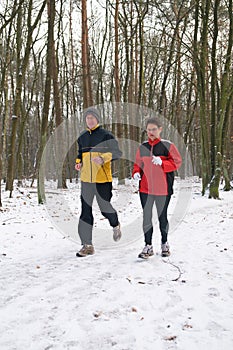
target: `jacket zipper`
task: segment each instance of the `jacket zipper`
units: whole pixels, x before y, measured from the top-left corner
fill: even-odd
[[[90,180],[92,184],[92,166],[91,155],[91,151],[90,154]],[[91,129],[90,131],[90,136],[91,134]]]
[[[92,184],[92,166],[91,155],[91,151],[90,154],[90,178]]]
[[[151,177],[152,191],[152,195],[154,193],[154,189],[153,176],[153,163],[150,164],[152,164],[151,169]],[[151,151],[150,154],[151,152],[151,157],[153,157],[153,150],[154,146],[152,143],[151,147]],[[148,191],[149,193],[149,189],[148,187]],[[152,159],[151,160],[152,162]]]

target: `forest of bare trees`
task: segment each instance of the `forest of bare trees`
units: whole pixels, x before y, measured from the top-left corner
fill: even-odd
[[[75,0],[8,0],[0,4],[0,129],[2,135],[0,145],[0,183],[12,195],[14,183],[21,184],[24,179],[30,179],[32,183],[37,179],[42,153],[49,137],[59,125],[73,118],[75,128],[82,123],[82,109],[92,105],[98,106],[107,103],[131,104],[141,106],[160,113],[180,134],[192,160],[194,174],[202,178],[202,195],[210,185],[210,197],[218,198],[219,182],[223,179],[226,190],[230,190],[233,171],[233,11],[232,0],[177,0],[171,1],[149,0]],[[143,114],[134,113],[135,126],[140,124],[141,128],[130,127],[130,117],[119,108],[107,127],[118,137],[141,142],[143,135]],[[61,161],[61,148],[54,149],[55,168],[50,177],[58,180],[58,188],[66,187],[66,179],[76,178],[74,163],[77,151],[75,142],[65,157],[65,161]],[[119,177],[130,176],[130,163],[121,167]],[[38,202],[43,203],[43,192],[38,184]],[[62,167],[62,176],[56,170]]]

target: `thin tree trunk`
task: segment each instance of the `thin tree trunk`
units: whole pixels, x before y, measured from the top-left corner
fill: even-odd
[[[8,166],[6,189],[10,191],[10,197],[12,197],[13,185],[15,170],[16,137],[17,133],[18,118],[20,118],[21,110],[21,97],[23,80],[25,79],[26,70],[28,65],[33,37],[33,33],[35,29],[38,24],[43,12],[46,5],[46,0],[43,3],[33,24],[31,22],[32,8],[33,4],[33,0],[30,0],[28,6],[28,17],[27,21],[28,29],[28,34],[25,47],[25,53],[23,58],[21,61],[22,37],[22,3],[19,4],[17,22],[17,70],[15,98],[13,109],[12,121],[11,138]]]
[[[219,186],[221,174],[222,162],[222,156],[220,152],[218,152],[216,156],[217,162],[215,170],[215,173],[210,182],[209,191],[209,198],[219,199]]]
[[[231,56],[232,58],[233,34],[233,18],[232,13],[233,9],[232,4],[232,0],[229,0],[228,7],[230,26],[228,37],[228,42],[226,58],[221,81],[221,85],[220,90],[218,93],[218,122],[216,140],[216,144],[218,153],[222,155],[223,159],[222,163],[222,171],[224,176],[225,182],[225,190],[230,190],[230,183],[227,168],[225,162],[225,155],[226,151],[225,146],[225,137],[229,123],[230,115],[230,108],[228,107],[232,105],[232,96],[233,98],[232,89],[232,81],[231,77],[232,67],[231,68],[232,61]],[[218,27],[218,16],[217,18],[219,4],[219,0],[215,0],[215,14],[214,18],[216,31],[217,32]],[[216,194],[215,193],[217,189],[213,190],[210,185],[210,197],[216,198]],[[214,168],[218,167],[218,163]],[[214,178],[216,175],[216,168],[215,173]],[[214,194],[211,192],[214,191]]]
[[[121,87],[120,83],[119,64],[119,35],[118,31],[119,31],[118,27],[119,19],[119,0],[116,0],[115,13],[114,21],[115,35],[115,67],[114,71],[115,85],[115,98],[117,103],[116,106],[116,111],[117,133],[117,137],[120,138],[119,143],[121,149],[123,146],[121,139],[123,139],[123,124],[121,120]],[[118,178],[119,184],[123,184],[125,183],[124,162],[121,158],[119,161],[119,167]]]
[[[38,202],[39,204],[43,204],[45,201],[44,177],[44,168],[43,166],[40,168],[41,159],[45,145],[47,140],[48,118],[50,103],[51,88],[52,70],[52,56],[53,34],[54,17],[51,14],[50,0],[47,1],[48,25],[48,37],[47,44],[46,67],[46,78],[45,83],[44,102],[42,116],[41,128],[40,137],[40,144],[39,149],[37,155],[36,163],[36,167],[38,174],[37,184]]]
[[[17,166],[18,182],[18,186],[22,186],[23,170],[23,159],[27,158],[22,154],[24,139],[25,128],[30,112],[34,95],[34,87],[36,83],[37,75],[37,69],[35,69],[35,75],[34,80],[32,84],[31,93],[29,104],[27,111],[26,112],[23,104],[22,109],[22,114],[20,126],[19,131],[19,137],[17,153]],[[24,88],[24,91],[26,91],[26,88]]]
[[[86,108],[93,105],[92,88],[91,80],[90,65],[89,45],[88,40],[88,34],[87,13],[87,2],[86,0],[82,0],[82,64],[83,86],[83,104],[84,108]]]
[[[59,128],[62,122],[61,101],[59,88],[58,75],[58,70],[57,55],[55,47],[54,32],[54,27],[56,10],[55,5],[55,0],[50,0],[50,11],[51,21],[52,31],[51,29],[52,41],[51,45],[52,53],[52,74],[53,84],[54,104],[56,132],[59,134],[59,142],[57,139],[55,152],[56,156],[57,172],[58,181],[57,188],[67,188],[65,179],[64,178],[64,166],[63,157],[65,137],[63,130],[63,128]]]
[[[210,167],[209,152],[209,148],[208,119],[208,112],[206,94],[207,90],[206,77],[207,48],[208,46],[208,38],[207,36],[208,30],[209,8],[210,4],[209,0],[201,0],[201,7],[198,0],[196,6],[195,19],[194,42],[194,65],[196,69],[198,89],[198,93],[200,101],[200,110],[201,132],[201,144],[202,184],[202,195],[204,195],[208,184],[210,180]],[[203,19],[200,44],[198,44],[199,13],[199,5],[201,8],[202,14],[201,18]],[[200,57],[198,46],[201,45],[200,50]]]
[[[115,15],[114,19],[115,33],[115,61],[114,59],[115,65],[114,73],[115,81],[115,98],[117,103],[120,102],[121,98],[121,88],[120,84],[119,65],[119,48],[118,50],[119,44],[119,35],[118,31],[119,31],[118,27],[119,17],[119,0],[116,0]],[[117,122],[120,117],[121,116],[117,116]]]
[[[135,4],[137,9],[138,17],[139,38],[139,45],[140,49],[139,54],[139,78],[138,99],[138,105],[144,105],[146,104],[145,83],[145,79],[144,58],[145,52],[144,45],[144,19],[148,11],[148,3],[145,3],[145,7],[143,10],[142,5],[142,1],[139,2],[139,8],[136,1]]]
[[[20,56],[22,43],[22,34],[21,36],[22,28],[22,5],[19,6],[17,19],[17,23],[16,46],[17,44],[16,53],[17,57],[16,62],[16,87],[15,100],[13,110],[13,114],[11,118],[11,140],[9,156],[8,161],[7,173],[6,190],[10,192],[10,197],[12,197],[13,185],[15,170],[16,138],[18,118],[20,117],[21,98],[22,84],[22,79],[21,60]]]
[[[2,206],[1,191],[2,175],[2,138],[0,141],[0,209]],[[0,130],[2,130],[2,118],[0,118]]]
[[[216,153],[216,112],[217,114],[216,107],[216,98],[217,78],[217,74],[216,53],[217,44],[218,32],[218,10],[220,2],[220,0],[216,0],[214,6],[214,20],[213,25],[214,23],[213,36],[213,40],[211,54],[211,61],[212,65],[211,76],[211,130],[211,144],[210,148],[211,154],[211,176],[214,176],[215,169]]]
[[[224,136],[227,130],[223,127],[228,125],[226,120],[229,119],[229,111],[227,107],[230,102],[231,105],[232,97],[232,79],[230,79],[232,72],[232,58],[233,36],[233,14],[232,16],[233,9],[233,5],[232,0],[229,0],[228,7],[229,19],[230,23],[230,27],[228,39],[228,45],[227,49],[226,60],[221,81],[221,92],[219,106],[219,118],[218,122],[217,141],[217,150],[223,154],[225,153],[224,146]]]

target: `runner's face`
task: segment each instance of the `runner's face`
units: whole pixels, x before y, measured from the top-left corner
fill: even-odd
[[[98,123],[97,119],[92,115],[90,114],[89,113],[86,117],[86,123],[88,128],[91,129],[95,128]]]
[[[146,129],[148,137],[153,141],[154,140],[160,137],[160,134],[162,130],[162,127],[158,127],[157,125],[153,124],[148,124]]]

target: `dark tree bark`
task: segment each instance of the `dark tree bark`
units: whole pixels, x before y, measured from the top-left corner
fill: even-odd
[[[15,167],[16,139],[17,133],[18,118],[20,118],[21,112],[21,97],[23,80],[25,79],[26,70],[28,66],[29,59],[31,50],[31,46],[33,37],[33,33],[39,22],[41,18],[43,12],[46,5],[46,0],[42,4],[37,16],[32,25],[31,21],[33,1],[30,0],[28,6],[27,31],[28,29],[24,55],[21,61],[22,41],[22,3],[19,4],[17,20],[17,37],[16,41],[17,47],[17,68],[16,82],[15,99],[13,109],[10,147],[7,176],[6,189],[10,191],[10,197],[12,196]]]
[[[87,2],[86,0],[82,0],[82,71],[83,93],[83,107],[86,108],[93,105],[92,88],[91,80],[90,63],[89,45],[88,34],[87,12]]]
[[[210,169],[209,148],[208,117],[207,92],[208,89],[207,84],[207,80],[206,63],[208,60],[208,54],[207,50],[208,46],[208,27],[210,4],[210,0],[202,0],[196,2],[195,13],[195,19],[194,42],[194,65],[196,70],[197,80],[197,84],[198,94],[200,102],[200,113],[201,135],[201,150],[202,192],[203,196],[210,180]],[[201,16],[202,20],[201,27],[201,39],[198,43],[198,30],[200,25],[199,20],[200,15],[199,10],[201,10]]]
[[[0,209],[2,206],[1,191],[2,175],[2,140],[0,140]],[[2,130],[2,118],[0,118],[0,130]]]
[[[46,67],[46,73],[45,88],[43,109],[42,116],[42,120],[40,134],[40,143],[39,148],[37,154],[36,165],[36,169],[38,173],[37,179],[37,183],[38,203],[42,205],[45,201],[44,176],[44,168],[42,167],[39,169],[44,148],[47,140],[48,124],[48,119],[50,103],[51,88],[52,78],[52,66],[53,62],[52,55],[52,48],[54,43],[53,41],[54,13],[51,14],[50,0],[47,1],[48,25],[47,44]]]

